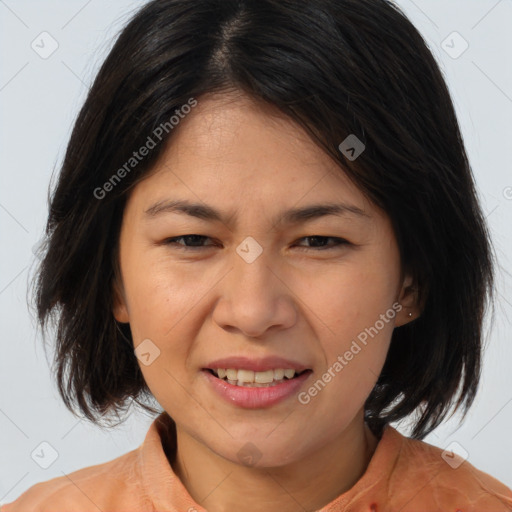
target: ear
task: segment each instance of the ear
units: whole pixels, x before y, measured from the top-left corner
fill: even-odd
[[[419,302],[418,290],[410,275],[406,275],[403,281],[399,294],[398,301],[402,307],[402,308],[396,317],[395,324],[396,327],[407,324],[420,316],[421,312],[421,308]]]
[[[116,279],[113,286],[113,314],[116,320],[121,323],[129,323],[129,315],[125,297],[124,288]]]

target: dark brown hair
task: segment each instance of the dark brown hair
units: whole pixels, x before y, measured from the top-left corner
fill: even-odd
[[[51,317],[56,325],[55,371],[60,393],[71,412],[76,404],[89,420],[99,423],[100,416],[122,410],[130,400],[155,413],[142,398],[151,398],[134,353],[129,326],[117,324],[113,316],[113,291],[118,264],[118,241],[124,206],[130,190],[150,172],[173,132],[169,129],[155,147],[99,199],[97,193],[163,123],[192,98],[201,101],[202,94],[238,90],[275,107],[303,127],[372,202],[382,208],[391,218],[400,250],[403,270],[412,273],[423,309],[419,318],[394,330],[389,351],[382,373],[365,403],[366,419],[376,433],[387,423],[418,413],[411,436],[421,439],[442,422],[450,410],[464,406],[464,416],[473,401],[480,377],[483,318],[488,304],[492,305],[493,253],[450,95],[437,63],[418,31],[398,8],[388,0],[156,0],[144,5],[124,28],[97,75],[75,123],[51,202],[46,231],[46,251],[37,275],[36,302],[39,321],[44,330]],[[355,134],[367,148],[356,160],[347,159],[337,146],[350,134]]]

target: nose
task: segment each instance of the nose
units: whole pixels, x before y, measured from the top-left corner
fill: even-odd
[[[213,319],[221,328],[232,331],[238,331],[247,337],[256,338],[264,336],[267,331],[290,328],[297,320],[298,309],[293,293],[293,284],[288,276],[279,271],[280,267],[271,256],[269,251],[264,250],[252,261],[242,253],[234,252],[231,256],[231,269],[216,287],[219,295],[213,314]]]

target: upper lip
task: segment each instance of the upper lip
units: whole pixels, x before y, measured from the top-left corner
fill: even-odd
[[[275,356],[269,356],[257,359],[241,356],[236,357],[229,357],[218,359],[208,363],[208,365],[203,369],[210,369],[215,370],[219,368],[228,369],[244,369],[259,372],[276,369],[294,369],[298,372],[308,369],[310,369],[307,365],[294,361]]]

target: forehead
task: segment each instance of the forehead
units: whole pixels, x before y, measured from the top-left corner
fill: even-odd
[[[136,187],[133,195],[142,199],[145,211],[160,203],[185,199],[195,203],[206,202],[228,211],[231,204],[238,210],[254,206],[262,209],[285,204],[290,208],[321,202],[343,203],[353,210],[371,213],[372,206],[364,195],[345,174],[339,163],[335,161],[313,142],[304,129],[273,107],[241,94],[211,95],[199,98],[197,106],[183,118],[173,132],[163,153],[149,176]]]
[[[328,168],[334,169],[336,165],[329,156],[314,143],[304,129],[272,105],[237,92],[226,94],[209,94],[201,97],[193,111],[182,119],[173,134],[168,147],[167,157],[176,158],[185,155],[189,158],[197,157],[203,160],[216,161],[221,165],[234,160],[246,164],[251,160],[255,164],[262,162],[281,164],[286,163],[290,169],[310,167],[313,172],[316,168],[320,174]],[[281,165],[281,172],[285,166]]]

